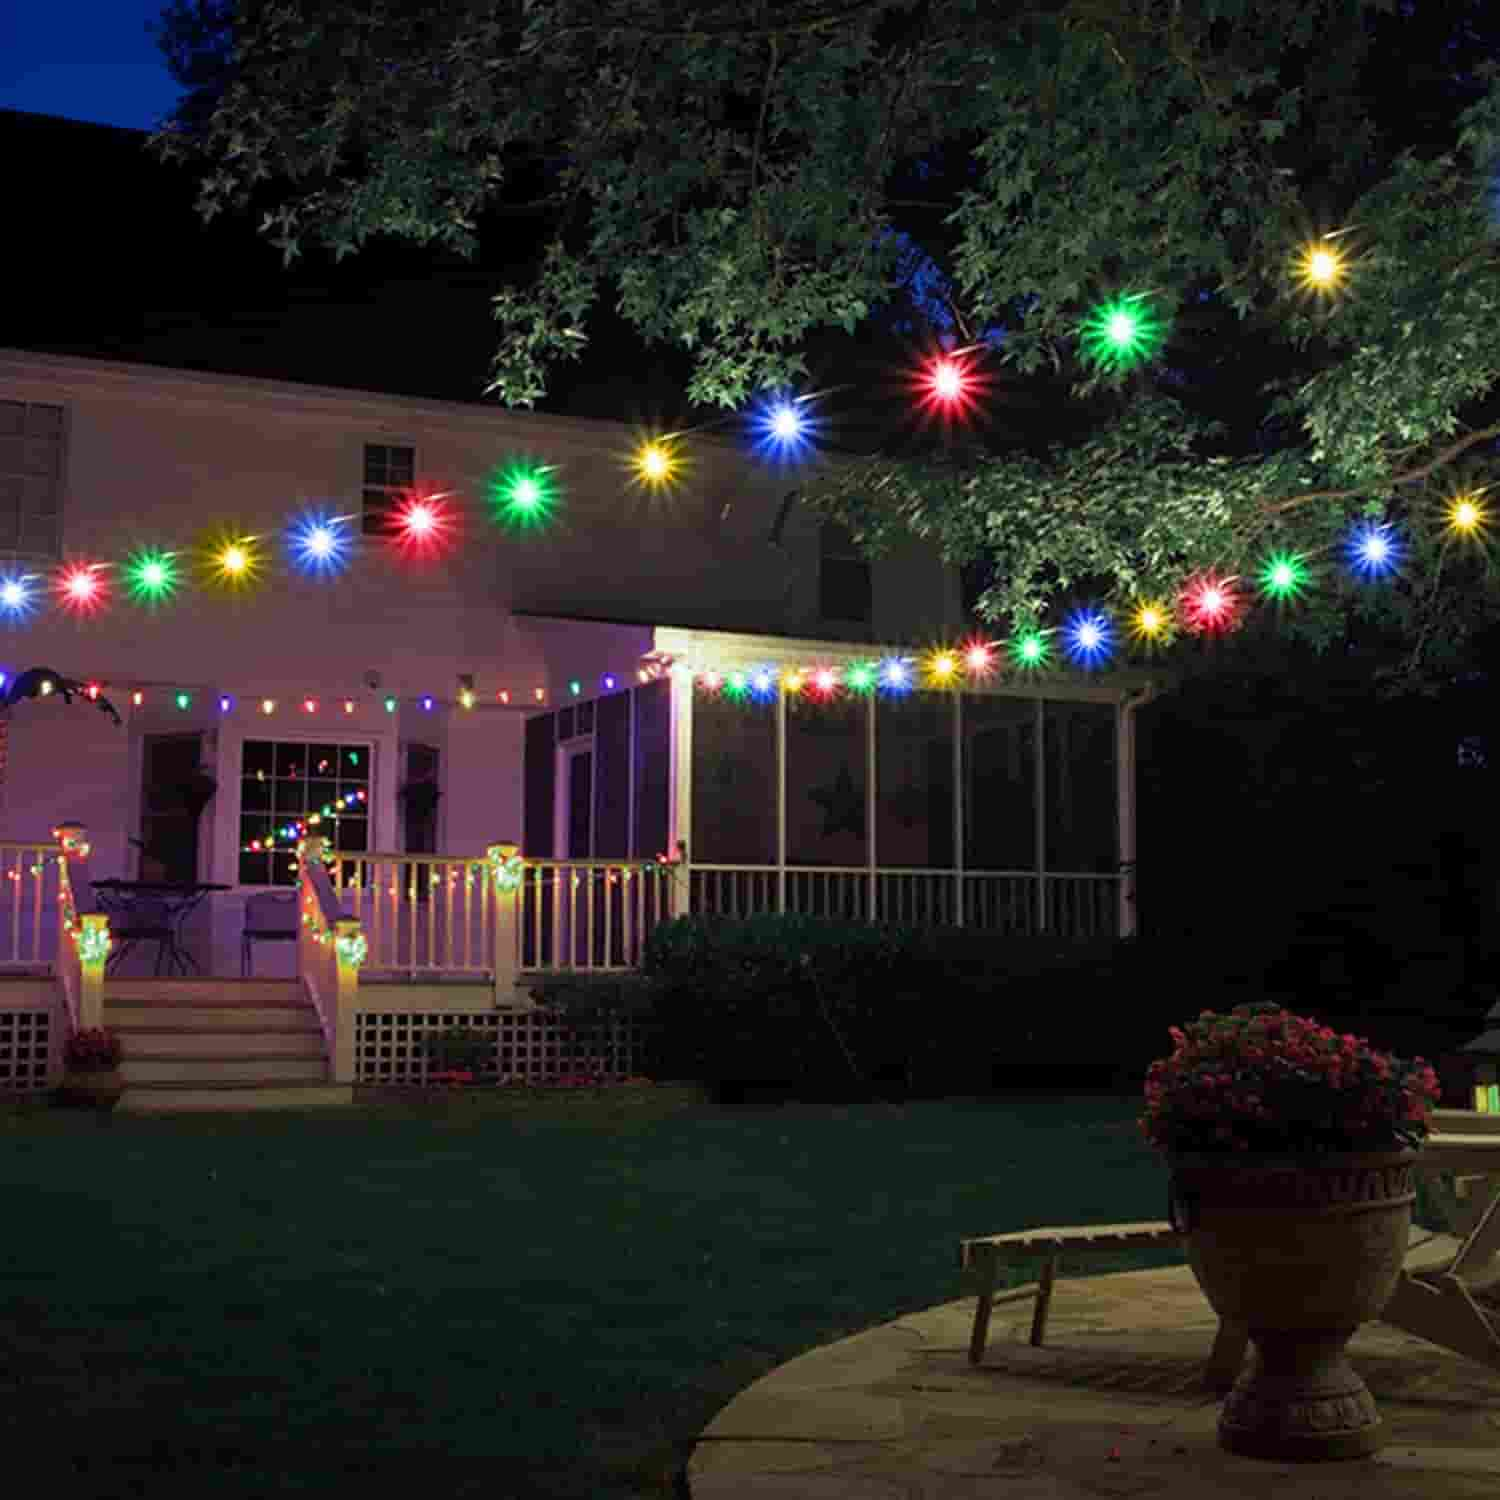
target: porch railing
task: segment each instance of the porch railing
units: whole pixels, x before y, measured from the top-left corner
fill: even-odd
[[[21,968],[53,970],[58,932],[57,903],[58,879],[56,861],[58,846],[56,841],[41,843],[0,841],[0,970]]]
[[[960,926],[1013,935],[1053,935],[1073,939],[1117,935],[1121,875],[1110,873],[951,870],[848,867],[773,867],[720,864],[693,864],[690,877],[692,911],[742,916],[768,912],[787,912],[860,921],[892,921],[927,926]]]

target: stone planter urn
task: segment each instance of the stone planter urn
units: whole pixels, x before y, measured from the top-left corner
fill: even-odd
[[[1254,1353],[1223,1404],[1218,1427],[1220,1446],[1237,1454],[1276,1460],[1322,1460],[1365,1456],[1382,1447],[1387,1435],[1370,1391],[1349,1362],[1344,1348],[1359,1324],[1378,1316],[1396,1286],[1409,1244],[1416,1149],[1364,1153],[1321,1153],[1290,1157],[1234,1153],[1170,1154],[1169,1216],[1183,1235],[1189,1263],[1210,1304],[1223,1320],[1247,1328]]]

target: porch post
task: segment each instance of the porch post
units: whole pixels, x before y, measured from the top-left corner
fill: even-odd
[[[776,766],[776,817],[777,913],[784,913],[786,909],[786,732],[787,720],[785,691],[778,681],[777,688],[775,724]]]
[[[876,693],[866,695],[866,775],[865,820],[867,839],[867,921],[874,922],[879,921],[878,854],[876,838],[877,792]]]
[[[670,795],[668,848],[665,852],[669,858],[682,853],[681,883],[674,882],[672,915],[685,915],[692,911],[691,874],[687,858],[694,847],[691,836],[693,761],[692,722],[693,706],[693,686],[691,673],[679,665],[674,665],[670,679],[671,766],[669,780]]]
[[[1036,852],[1038,933],[1045,933],[1048,929],[1048,890],[1046,878],[1046,840],[1045,703],[1039,695],[1035,701],[1035,836]]]
[[[1136,879],[1136,782],[1135,769],[1136,747],[1134,705],[1123,700],[1117,707],[1117,849],[1120,872],[1118,884],[1118,935],[1123,938],[1135,936],[1137,924]]]
[[[952,804],[954,848],[954,878],[955,926],[965,926],[964,900],[964,831],[962,691],[955,689],[953,696],[953,766],[954,792]]]
[[[521,847],[515,842],[499,842],[488,846],[486,878],[490,887],[494,913],[492,959],[494,1004],[498,1008],[512,1007],[517,1003],[519,905],[525,866],[517,866],[515,862]]]

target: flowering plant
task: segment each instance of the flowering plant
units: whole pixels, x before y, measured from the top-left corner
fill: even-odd
[[[1152,1146],[1165,1152],[1248,1151],[1283,1153],[1389,1150],[1420,1146],[1428,1133],[1428,1112],[1442,1095],[1436,1073],[1420,1056],[1409,1062],[1372,1049],[1366,1040],[1334,1030],[1265,1001],[1236,1007],[1228,1016],[1205,1011],[1185,1029],[1168,1028],[1175,1047],[1171,1057],[1152,1062],[1145,1083],[1146,1108],[1138,1124]]]
[[[118,1038],[111,1031],[101,1028],[82,1028],[67,1039],[64,1049],[65,1066],[69,1071],[86,1072],[107,1072],[117,1067],[121,1059],[122,1049]]]

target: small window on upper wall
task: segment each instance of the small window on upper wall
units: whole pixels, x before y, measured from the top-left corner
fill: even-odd
[[[385,535],[389,528],[389,518],[394,502],[415,483],[415,451],[413,447],[387,444],[365,444],[362,502],[362,530],[364,535]]]
[[[61,556],[61,507],[66,451],[67,426],[65,409],[61,405],[0,400],[0,553],[12,556],[52,560]]]
[[[873,618],[873,594],[870,562],[859,550],[848,530],[837,523],[824,521],[820,527],[819,616],[828,621],[869,624]]]

